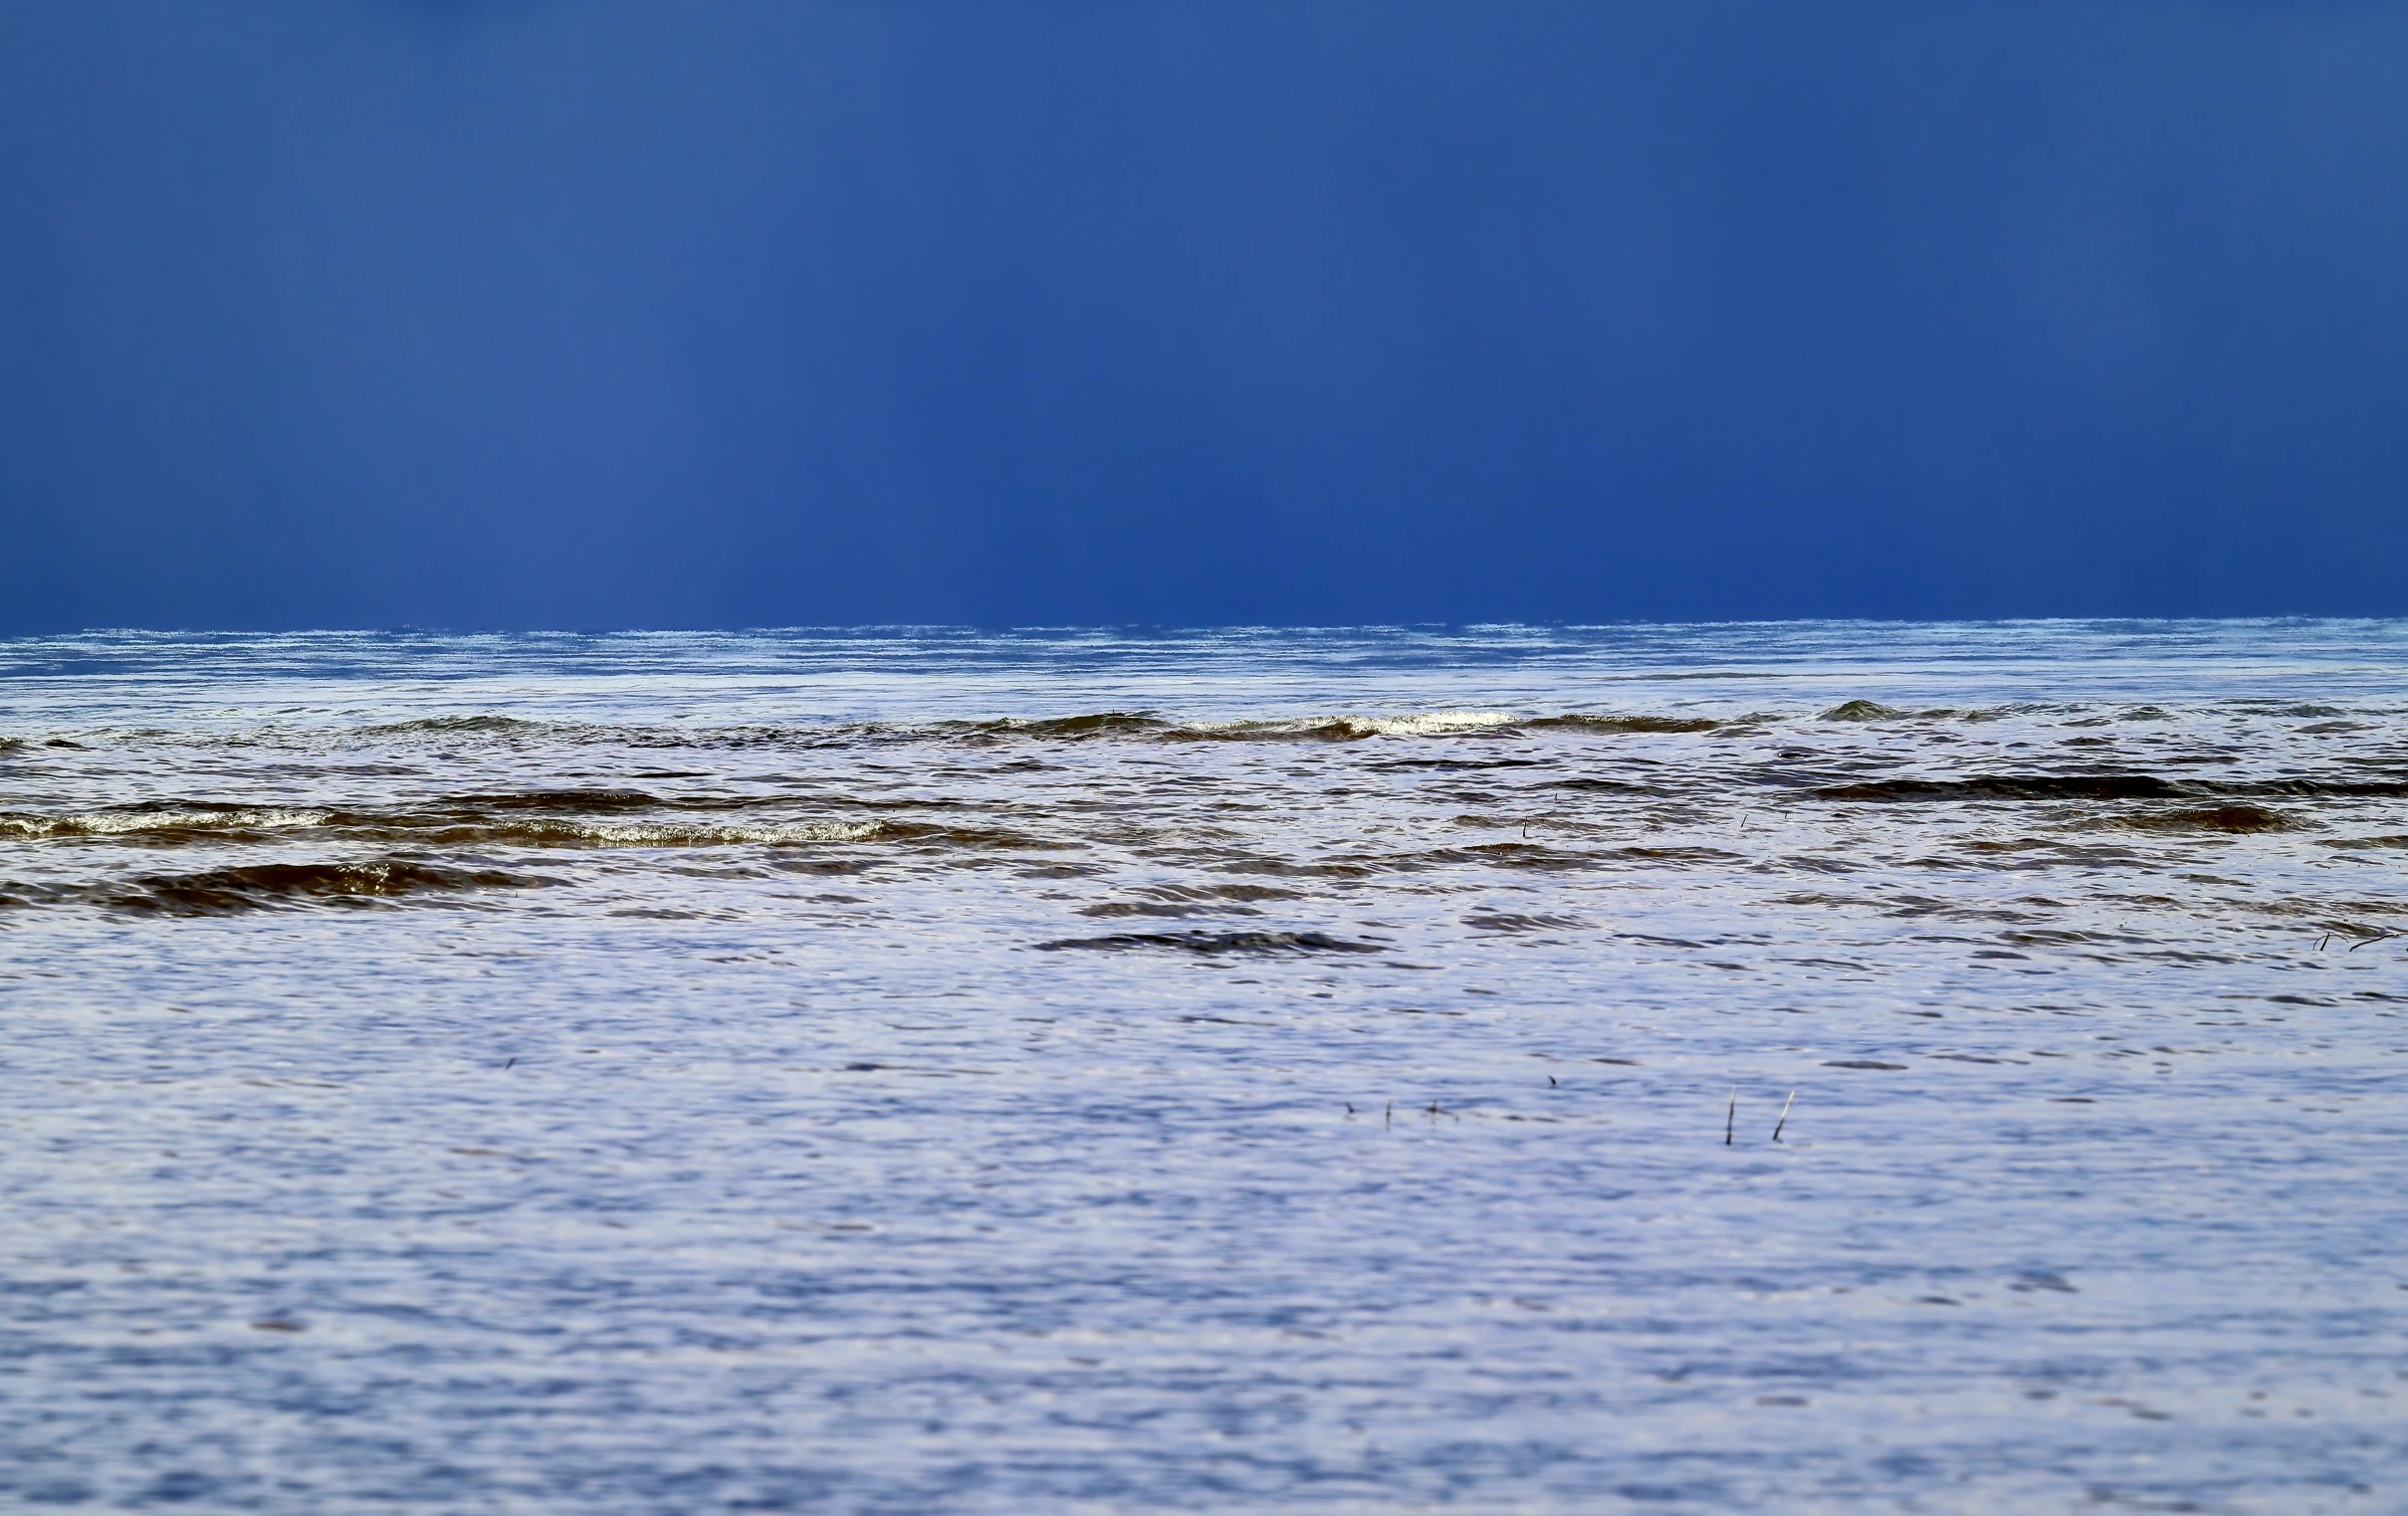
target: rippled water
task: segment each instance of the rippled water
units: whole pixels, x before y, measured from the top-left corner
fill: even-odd
[[[1224,634],[75,638],[0,646],[0,1504],[329,1511],[1414,1509],[2389,1511],[2408,1503],[2403,1058],[2408,1049],[2408,626],[2387,622]]]

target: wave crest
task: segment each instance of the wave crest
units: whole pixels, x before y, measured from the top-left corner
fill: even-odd
[[[130,811],[80,812],[49,816],[21,813],[0,813],[0,838],[122,837],[145,841],[145,834],[237,834],[311,827],[325,824],[333,814],[324,810],[289,807],[202,806]]]
[[[107,909],[137,914],[176,916],[224,915],[317,903],[362,905],[426,894],[545,886],[558,881],[489,869],[451,868],[398,859],[363,861],[260,864],[173,875],[153,875],[85,888],[80,897]]]

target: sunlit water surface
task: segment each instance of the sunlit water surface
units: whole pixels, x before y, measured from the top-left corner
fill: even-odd
[[[2382,622],[1117,635],[82,637],[0,647],[0,1506],[293,1511],[1866,1510],[2396,1511],[2408,1506],[2407,1062],[2408,627]]]

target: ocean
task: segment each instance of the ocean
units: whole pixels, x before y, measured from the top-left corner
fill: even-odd
[[[1009,633],[933,630],[518,636],[95,634],[0,642],[0,1507],[256,1511],[2396,1511],[2408,1505],[2408,623],[2277,621]]]

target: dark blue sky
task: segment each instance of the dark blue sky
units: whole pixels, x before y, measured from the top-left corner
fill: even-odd
[[[1173,623],[2065,614],[2408,613],[2408,5],[2207,0],[1798,4],[1795,0],[853,3],[562,0],[10,0],[0,36],[0,632],[111,626],[704,626],[881,621]]]

